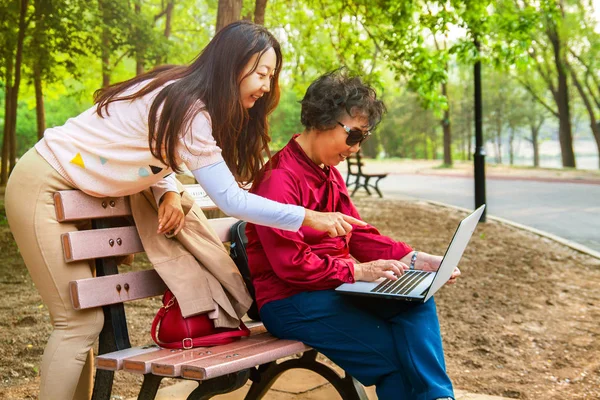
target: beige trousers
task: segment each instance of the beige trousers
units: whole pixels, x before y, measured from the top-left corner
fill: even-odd
[[[71,185],[40,156],[35,149],[30,149],[19,161],[11,174],[6,188],[5,203],[8,222],[24,261],[44,303],[48,307],[53,327],[53,331],[44,350],[40,372],[41,378],[39,399],[44,400],[86,400],[91,397],[93,374],[93,360],[92,347],[100,332],[103,324],[103,313],[101,308],[80,311],[74,310],[71,304],[68,286],[70,281],[93,277],[93,272],[88,261],[65,263],[60,237],[64,233],[82,228],[82,226],[74,223],[59,223],[56,219],[52,194],[59,190],[73,189]]]

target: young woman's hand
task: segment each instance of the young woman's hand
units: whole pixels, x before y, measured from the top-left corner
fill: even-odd
[[[337,212],[319,212],[307,209],[306,208],[305,218],[302,225],[307,226],[319,231],[328,232],[330,237],[343,236],[351,232],[352,228],[351,224],[362,226],[368,225],[364,222],[353,217]]]
[[[377,260],[369,262],[354,265],[354,275],[355,281],[367,281],[369,282],[374,281],[382,277],[393,280],[397,280],[397,277],[401,276],[404,271],[408,270],[408,266],[403,262],[396,260]]]
[[[181,203],[181,195],[176,192],[167,192],[162,196],[158,212],[158,227],[157,234],[164,234],[168,233],[174,236],[180,232],[184,225],[185,217]]]

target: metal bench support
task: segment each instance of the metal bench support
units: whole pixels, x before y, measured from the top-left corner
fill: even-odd
[[[247,400],[261,399],[275,382],[279,376],[290,369],[301,368],[310,370],[322,376],[335,387],[343,400],[367,400],[368,398],[362,385],[352,377],[349,374],[342,378],[334,370],[322,363],[317,362],[316,359],[318,353],[315,349],[304,353],[300,358],[287,360],[281,363],[274,362],[258,367],[258,373],[252,374],[251,378],[253,383],[245,398]]]
[[[104,315],[104,325],[99,336],[99,348],[98,353],[103,354],[124,349],[131,347],[126,321],[125,311],[122,303],[102,307]],[[96,369],[92,400],[110,400],[114,376],[114,371]],[[95,259],[96,273],[97,276],[102,276],[118,274],[118,270],[115,258]],[[100,219],[92,221],[92,229],[98,229],[109,228],[111,225],[109,220]]]
[[[349,191],[353,186],[353,189],[350,195],[352,197],[360,187],[365,189],[368,195],[372,194],[369,188],[375,189],[380,198],[384,197],[378,187],[379,181],[387,176],[387,173],[381,174],[366,174],[361,170],[364,165],[359,151],[355,155],[347,158],[347,170],[346,185]],[[374,183],[370,183],[371,179],[375,179]],[[351,181],[351,177],[355,178]]]
[[[199,382],[199,386],[193,391],[190,394],[187,398],[187,400],[204,400],[209,399],[216,395],[228,393],[236,390],[242,387],[248,380],[250,376],[250,369],[246,369],[235,373],[226,375],[205,381]]]

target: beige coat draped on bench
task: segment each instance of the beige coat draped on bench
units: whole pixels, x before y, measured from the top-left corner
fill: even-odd
[[[241,276],[218,236],[212,229],[202,211],[195,203],[193,198],[181,187],[183,208],[185,215],[185,226],[177,236],[170,239],[165,236],[156,234],[158,223],[156,202],[150,189],[131,196],[130,201],[133,217],[146,254],[157,272],[178,300],[183,316],[187,317],[208,312],[217,327],[235,328],[239,326],[240,319],[250,307],[252,300]]]

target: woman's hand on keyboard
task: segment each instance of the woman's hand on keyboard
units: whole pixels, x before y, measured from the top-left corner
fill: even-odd
[[[382,277],[388,279],[395,280],[402,274],[404,270],[408,270],[408,265],[398,260],[376,260],[370,262],[362,263],[354,265],[355,271],[354,275],[355,281],[374,281]]]
[[[424,252],[419,251],[415,263],[415,270],[421,270],[430,272],[434,272],[438,270],[441,263],[443,257],[429,254]],[[411,258],[414,252],[410,252],[401,259],[400,261],[410,266]]]
[[[424,252],[419,252],[417,255],[417,259],[415,262],[415,270],[420,270],[434,272],[438,270],[442,261],[443,257],[429,254]],[[461,274],[461,273],[458,267],[456,267],[447,283],[448,284],[454,284],[457,280]],[[400,261],[410,264],[410,262],[413,252],[410,252],[404,257]]]

